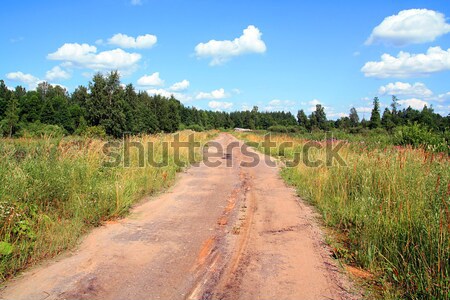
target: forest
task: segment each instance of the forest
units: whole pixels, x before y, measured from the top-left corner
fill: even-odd
[[[216,129],[244,128],[266,130],[277,132],[305,132],[328,131],[336,129],[349,133],[359,133],[374,130],[380,132],[393,133],[398,127],[416,126],[419,130],[445,138],[448,143],[448,130],[450,126],[450,116],[442,116],[434,112],[433,108],[425,106],[421,111],[409,107],[400,109],[397,98],[393,95],[390,107],[381,111],[379,98],[375,97],[373,101],[373,108],[369,119],[360,119],[356,108],[350,108],[349,115],[335,120],[327,119],[325,108],[319,103],[311,114],[307,115],[304,110],[299,110],[296,116],[289,112],[262,112],[255,106],[252,110],[228,112],[197,109],[193,106],[186,106],[172,96],[168,98],[158,95],[150,95],[144,91],[137,91],[132,84],[122,85],[118,71],[114,71],[107,74],[96,73],[87,86],[78,86],[72,94],[58,85],[53,86],[45,82],[40,83],[35,90],[27,90],[19,85],[13,91],[8,89],[3,80],[0,80],[0,134],[7,137],[54,135],[83,135],[101,137],[109,136],[118,138],[126,134],[151,134],[161,132],[171,133],[181,129],[190,129],[197,131]]]

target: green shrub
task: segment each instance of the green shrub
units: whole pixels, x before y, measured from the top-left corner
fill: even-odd
[[[203,126],[196,124],[192,124],[194,125],[190,125],[185,128],[196,132],[201,132],[205,130]]]
[[[427,128],[417,124],[405,126],[398,127],[395,132],[394,137],[394,144],[402,146],[411,145],[416,148],[423,147],[428,150],[438,152],[449,152],[449,146],[448,142],[443,135],[433,132]]]
[[[44,124],[39,122],[34,122],[36,123],[29,123],[22,127],[18,133],[17,132],[17,136],[22,137],[34,138],[43,137],[60,137],[64,136],[66,132],[65,129],[64,129],[57,125]]]
[[[268,128],[268,131],[273,132],[284,133],[288,133],[288,128],[286,126],[280,125],[273,125]]]
[[[91,127],[87,127],[83,132],[80,132],[80,135],[87,137],[105,139],[107,135],[104,127],[102,126],[89,126]]]

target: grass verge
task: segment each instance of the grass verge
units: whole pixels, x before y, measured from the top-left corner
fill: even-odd
[[[123,163],[111,167],[104,164],[113,157],[107,153],[124,153],[124,143],[117,141],[117,148],[104,148],[106,140],[73,138],[55,139],[50,138],[38,139],[3,139],[0,144],[0,280],[4,281],[26,267],[46,258],[52,257],[64,250],[75,246],[80,236],[105,221],[124,216],[133,204],[144,196],[157,192],[173,184],[176,172],[182,170],[181,166],[174,161],[173,148],[168,146],[168,155],[164,155],[164,144],[174,142],[173,134],[161,134],[149,136],[133,137],[130,141],[140,142],[144,147],[146,153],[139,153],[137,147],[130,148],[130,167],[124,167]],[[214,133],[195,133],[188,131],[180,133],[180,142],[188,142],[188,136],[194,134],[196,141],[202,144],[213,137]],[[163,161],[163,157],[167,157],[168,162],[165,166],[155,167],[147,163],[148,152],[152,153],[153,159],[157,162]],[[180,161],[187,166],[190,161],[187,148],[180,148]],[[199,161],[201,152],[197,147],[194,159]],[[143,157],[145,164],[139,168],[139,161]],[[153,145],[152,149],[147,146]]]
[[[334,163],[330,166],[322,165],[315,167],[309,167],[303,163],[282,169],[282,177],[297,189],[300,196],[318,208],[326,225],[338,230],[339,238],[334,243],[335,256],[352,266],[361,267],[373,274],[383,298],[422,299],[450,299],[450,160],[446,153],[435,154],[418,148],[389,146],[381,147],[368,147],[362,143],[346,143],[338,150],[346,165]],[[305,145],[309,142],[299,137],[294,137],[287,135],[277,135],[270,139],[278,144],[268,154],[288,161],[294,159],[294,152],[304,155]],[[326,161],[326,144],[330,142],[333,148],[338,141],[322,141],[308,151],[309,161]],[[240,138],[259,146],[258,150],[265,152],[260,146],[264,139],[264,135],[247,133],[236,135]],[[278,147],[285,141],[292,142],[293,146],[283,150]]]

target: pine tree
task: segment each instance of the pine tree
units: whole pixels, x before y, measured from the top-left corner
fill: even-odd
[[[8,102],[3,123],[6,127],[8,132],[8,136],[11,138],[17,126],[19,119],[19,102],[15,94],[13,93],[11,97],[9,102]]]
[[[373,101],[373,107],[370,120],[370,125],[369,125],[371,129],[379,128],[381,124],[380,107],[380,105],[378,97],[375,97]]]

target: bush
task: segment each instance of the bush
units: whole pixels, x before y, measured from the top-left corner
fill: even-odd
[[[186,129],[189,129],[196,132],[201,132],[205,130],[203,126],[197,124],[193,124],[188,126],[187,125]]]
[[[445,137],[433,132],[427,128],[417,124],[405,126],[398,127],[395,132],[394,137],[394,144],[402,146],[411,145],[416,148],[420,147],[424,147],[425,149],[437,152],[445,152],[450,153],[450,150],[448,142]]]
[[[57,125],[44,124],[39,122],[34,122],[36,123],[29,123],[24,126],[20,130],[17,134],[17,136],[22,137],[32,137],[32,138],[48,136],[46,137],[62,137],[66,133],[65,129],[64,129]]]
[[[105,139],[107,135],[104,127],[102,126],[89,126],[91,127],[87,127],[82,131],[77,133],[79,134],[79,135],[92,138],[96,138]]]
[[[287,133],[288,131],[286,126],[278,125],[273,125],[275,126],[270,126],[268,129],[268,131],[272,132]]]

